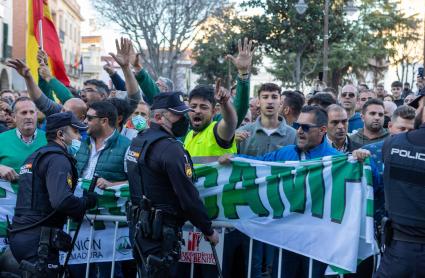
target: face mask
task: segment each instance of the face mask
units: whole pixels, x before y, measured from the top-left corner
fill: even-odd
[[[144,117],[140,115],[136,115],[131,118],[131,121],[134,127],[137,131],[141,131],[145,129],[147,125],[146,121]]]
[[[189,120],[187,117],[183,116],[181,119],[176,122],[172,124],[171,130],[175,137],[181,137],[185,135],[187,133],[189,125]]]
[[[81,144],[81,141],[80,141],[76,139],[72,139],[71,145],[67,146],[67,150],[70,155],[75,156],[80,148]]]

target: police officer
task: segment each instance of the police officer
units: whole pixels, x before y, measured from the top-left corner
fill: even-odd
[[[418,129],[390,137],[384,144],[382,153],[384,162],[384,187],[386,204],[389,220],[386,225],[384,240],[385,242],[385,250],[376,277],[425,277],[425,188],[424,184],[425,176],[425,126],[424,122],[423,105],[417,113],[417,118],[421,124],[419,125]]]
[[[143,277],[167,277],[170,269],[180,258],[181,228],[185,221],[189,220],[202,231],[208,240],[214,244],[218,244],[218,233],[213,230],[205,208],[193,183],[194,179],[194,172],[190,156],[176,138],[185,135],[188,129],[189,121],[185,114],[191,110],[184,104],[182,93],[178,92],[167,92],[155,96],[151,109],[150,120],[150,128],[143,131],[134,139],[126,156],[126,162],[128,171],[131,201],[128,212],[131,227],[135,230],[130,236],[134,241],[133,248]]]
[[[57,277],[59,270],[59,251],[67,251],[72,248],[70,236],[63,232],[63,227],[68,216],[81,221],[86,210],[96,206],[96,193],[88,193],[80,199],[72,195],[78,179],[73,157],[68,153],[80,138],[79,130],[86,128],[71,112],[52,114],[47,118],[46,131],[47,145],[39,149],[29,156],[20,170],[18,195],[12,226],[9,232],[10,247],[13,254],[25,272],[26,277]]]

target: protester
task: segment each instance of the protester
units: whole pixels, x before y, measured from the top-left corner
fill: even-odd
[[[398,106],[396,107],[403,105],[404,103],[402,96],[403,84],[399,81],[394,81],[391,85],[391,92],[394,99],[394,103]]]
[[[403,90],[401,98],[404,99],[410,94],[414,94],[413,93],[410,87],[410,83],[408,82],[404,82],[403,86]]]
[[[94,79],[90,79],[84,82],[84,88],[80,91],[81,98],[85,103],[89,105],[94,102],[99,101],[101,101],[107,99],[109,95],[109,89],[108,87],[103,81]]]
[[[286,122],[290,127],[297,120],[305,101],[301,94],[295,91],[284,91],[282,94],[281,103],[282,101],[282,106],[281,110],[280,115],[284,117],[286,121]]]
[[[186,136],[184,142],[185,148],[192,157],[194,164],[203,164],[209,162],[217,161],[218,157],[226,153],[237,153],[236,144],[234,140],[235,131],[238,124],[238,118],[235,109],[230,100],[230,93],[220,86],[218,81],[215,89],[211,86],[203,85],[199,85],[192,90],[189,95],[189,106],[192,110],[189,114],[190,122],[192,129]],[[249,77],[254,49],[251,42],[246,37],[243,44],[239,39],[239,52],[237,57],[227,56],[238,69],[239,79],[247,79]],[[216,101],[220,104],[220,108],[222,119],[218,122],[213,120],[213,113]]]
[[[384,86],[384,84],[383,83],[379,83],[375,88],[375,93],[377,98],[383,101],[385,96],[386,96],[386,92]]]
[[[7,101],[5,100],[0,100],[0,133],[1,133],[8,130],[9,128],[9,123],[11,120],[12,119],[11,114],[12,114],[11,107]]]
[[[404,105],[408,105],[415,99],[415,95],[412,93],[408,94],[407,94],[404,99]]]
[[[0,148],[0,178],[10,181],[17,181],[19,170],[26,158],[36,150],[47,143],[44,132],[36,128],[37,115],[37,111],[34,103],[28,98],[23,97],[17,99],[14,103],[12,110],[14,116],[14,120],[16,124],[16,128],[2,133],[0,135],[0,141],[5,147]],[[19,73],[23,76],[28,86],[29,86],[34,82],[28,70],[24,72],[20,71]],[[13,61],[9,61],[7,65],[13,67],[16,65]]]
[[[348,130],[348,118],[346,110],[341,106],[337,104],[332,104],[327,109],[327,114],[328,118],[326,139],[327,139],[329,144],[334,148],[339,151],[343,153],[350,153],[354,150],[353,145],[350,138],[347,134]]]
[[[308,100],[308,105],[315,105],[319,106],[324,109],[326,109],[328,106],[336,103],[336,101],[333,97],[333,96],[328,93],[320,92],[318,93],[316,93],[313,97]]]
[[[387,117],[391,118],[394,112],[397,108],[397,105],[393,102],[388,101],[384,100],[383,105],[384,103],[384,115]]]
[[[246,139],[238,142],[238,153],[253,156],[259,156],[278,149],[286,145],[295,144],[296,140],[296,133],[294,129],[288,126],[283,118],[279,116],[281,100],[280,89],[278,85],[271,83],[266,83],[261,85],[258,91],[258,101],[260,108],[260,115],[254,123],[248,124],[238,129],[238,131],[246,135]],[[261,277],[262,273],[262,261],[266,260],[266,268],[268,272],[271,272],[273,258],[275,248],[267,244],[254,240],[252,249],[253,251],[251,270],[251,277]],[[232,265],[234,250],[225,249],[224,254],[225,265]],[[234,243],[231,245],[235,248],[239,247]],[[240,238],[246,240],[244,236],[240,234]],[[237,236],[233,236],[234,241]],[[247,259],[248,253],[245,254]],[[236,231],[234,233],[241,233]]]
[[[383,128],[384,120],[384,106],[383,102],[377,99],[373,99],[366,102],[363,107],[361,116],[364,122],[363,128],[359,129],[358,132],[350,136],[354,149],[358,149],[365,145],[379,141],[385,139],[389,134],[387,130]]]
[[[237,155],[242,157],[264,161],[295,161],[312,159],[330,155],[342,154],[331,147],[325,139],[326,127],[328,121],[326,111],[319,107],[315,106],[304,106],[297,121],[293,125],[297,133],[297,140],[295,145],[289,145],[259,156]],[[308,258],[298,254],[282,249],[282,277],[308,277]],[[322,277],[326,269],[327,265],[323,263],[314,260],[313,264],[312,277]],[[228,154],[220,157],[219,162],[223,164],[229,163],[232,155]],[[278,259],[277,252],[275,252],[275,259],[273,265],[273,273],[277,273]],[[352,154],[356,157],[365,152],[362,150],[357,150]]]
[[[382,177],[384,168],[382,158],[382,148],[384,144],[384,140],[363,146],[362,148],[370,151],[372,160],[373,158],[380,174],[381,178],[379,179],[380,183],[375,186],[375,220],[379,223],[384,214],[384,203],[383,188],[384,186]],[[389,123],[388,128],[390,135],[394,135],[409,131],[414,129],[415,109],[409,106],[403,105],[397,108],[394,112]]]
[[[386,95],[383,99],[383,101],[394,102],[394,97],[391,95]]]
[[[345,85],[342,89],[341,93],[339,94],[338,101],[343,108],[346,109],[347,114],[349,119],[348,126],[348,133],[353,133],[353,131],[355,131],[359,129],[363,126],[363,122],[362,118],[359,113],[355,112],[356,105],[358,96],[356,87],[353,85]]]
[[[257,98],[251,98],[249,102],[249,110],[251,114],[251,120],[254,121],[256,120],[260,113],[260,111]]]
[[[374,92],[370,90],[366,89],[367,90],[362,90],[359,94],[358,100],[356,106],[356,112],[360,112],[365,102],[371,99],[376,98],[376,96]]]
[[[241,127],[246,125],[252,122],[252,117],[250,109],[249,111],[248,109],[247,113],[244,118],[241,124]]]

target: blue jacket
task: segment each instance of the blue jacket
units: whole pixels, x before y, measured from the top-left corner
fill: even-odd
[[[237,155],[238,157],[242,157],[256,160],[269,161],[297,161],[301,160],[301,150],[295,145],[289,145],[272,152],[267,153],[262,156],[257,156]],[[311,159],[320,158],[325,156],[338,155],[343,154],[332,147],[327,141],[328,140],[323,139],[321,144],[315,147],[309,151],[305,153],[306,158],[307,160]]]
[[[352,133],[353,131],[364,127],[364,123],[361,117],[360,113],[357,112],[349,119],[348,124],[348,133]]]
[[[113,84],[116,89],[117,90],[122,91],[126,91],[126,86],[125,82],[117,72],[116,72],[110,76],[111,79]]]

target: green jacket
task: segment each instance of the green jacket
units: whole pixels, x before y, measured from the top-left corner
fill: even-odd
[[[237,80],[236,95],[233,102],[238,118],[238,122],[237,127],[241,124],[248,110],[249,106],[250,81],[249,79],[243,80],[238,77]],[[150,76],[147,71],[143,69],[136,74],[136,79],[139,85],[142,90],[145,97],[145,101],[150,105],[152,105],[154,96],[160,93],[159,89],[154,81]],[[218,121],[223,117],[219,114],[214,117],[213,121]]]
[[[104,148],[99,156],[95,169],[95,173],[110,182],[113,182],[127,180],[127,175],[124,170],[124,159],[127,149],[131,143],[129,139],[124,136],[120,135],[118,131],[114,131],[114,134],[108,139]],[[90,138],[87,138],[87,140],[83,142],[76,156],[78,174],[81,179],[83,173],[87,166],[90,158],[91,146]]]
[[[39,82],[38,84],[40,88],[47,97],[52,100],[55,101],[54,97],[53,96],[53,91],[62,104],[66,102],[69,99],[73,97],[73,96],[66,86],[61,83],[60,81],[53,77],[52,76],[51,80],[48,82],[39,76]]]

